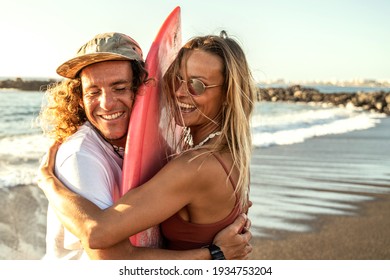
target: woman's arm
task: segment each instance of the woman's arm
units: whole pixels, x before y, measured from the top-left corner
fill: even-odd
[[[158,224],[174,214],[186,205],[190,203],[192,198],[196,196],[197,190],[187,181],[196,181],[199,186],[198,177],[191,180],[191,176],[196,177],[194,170],[198,163],[194,163],[195,168],[182,168],[179,162],[172,165],[172,161],[163,168],[164,172],[160,172],[148,182],[141,187],[133,190],[120,199],[114,206],[102,210],[91,202],[66,188],[55,176],[53,172],[55,157],[58,145],[53,145],[49,150],[47,158],[41,164],[38,184],[45,193],[52,206],[56,211],[58,217],[67,228],[81,240],[84,245],[93,249],[107,248],[141,231]]]
[[[95,249],[95,250],[85,247],[84,248],[91,259],[127,259],[148,260],[152,259],[183,260],[195,259],[204,260],[209,260],[211,257],[209,250],[204,248],[191,250],[177,251],[161,249],[145,248],[134,247],[130,244],[129,239],[127,239],[107,249]],[[252,247],[249,242],[250,242],[252,236],[249,231],[250,221],[245,214],[242,214],[230,225],[217,234],[212,243],[220,247],[226,258],[227,259],[234,259],[241,260],[248,259],[252,251]]]
[[[51,201],[52,205],[56,207],[57,214],[68,229],[77,235],[84,230],[78,228],[77,220],[86,221],[90,220],[88,216],[84,217],[85,213],[84,210],[88,208],[92,212],[101,212],[100,208],[96,207],[93,203],[86,201],[84,207],[78,208],[78,200],[85,200],[78,195],[68,190],[53,174],[53,168],[55,160],[55,155],[59,145],[52,145],[49,151],[46,160],[43,160],[40,168],[40,172],[38,180],[39,184]],[[125,240],[113,246],[103,250],[89,248],[88,243],[82,240],[83,246],[91,259],[209,259],[210,255],[207,249],[202,249],[182,251],[174,251],[158,249],[142,248],[133,247],[127,237]],[[249,243],[252,236],[249,231],[242,232],[243,227],[247,229],[250,227],[250,221],[243,215],[237,218],[234,223],[218,233],[213,242],[220,247],[224,253],[227,259],[247,259],[252,248]],[[66,215],[68,207],[73,212],[72,215]],[[73,214],[75,218],[70,218]]]

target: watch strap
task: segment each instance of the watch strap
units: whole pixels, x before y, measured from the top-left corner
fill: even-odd
[[[211,255],[213,261],[214,260],[224,260],[226,259],[221,249],[217,245],[213,244],[212,244],[208,246],[207,247]]]

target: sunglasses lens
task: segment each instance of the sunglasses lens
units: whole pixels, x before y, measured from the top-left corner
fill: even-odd
[[[194,96],[198,96],[202,94],[206,89],[206,87],[203,82],[197,79],[191,79],[187,82],[179,77],[177,75],[174,86],[175,87],[175,91],[178,91],[180,88],[183,82],[186,82],[187,89],[190,94]]]
[[[201,95],[205,90],[205,85],[200,80],[196,79],[190,79],[188,89],[191,95]]]

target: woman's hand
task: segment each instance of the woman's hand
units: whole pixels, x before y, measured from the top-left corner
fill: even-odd
[[[46,186],[45,182],[54,177],[55,177],[54,172],[55,159],[60,143],[58,142],[54,142],[49,148],[48,152],[46,153],[42,159],[38,170],[37,179],[38,186],[44,191]]]

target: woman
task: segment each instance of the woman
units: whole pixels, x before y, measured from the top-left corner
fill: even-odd
[[[255,92],[250,71],[243,51],[237,43],[222,32],[220,36],[196,37],[183,46],[175,60],[164,75],[164,95],[172,116],[170,126],[174,131],[177,125],[183,128],[183,136],[173,144],[177,152],[163,169],[144,185],[131,191],[125,195],[112,207],[102,210],[87,200],[71,192],[56,179],[52,170],[53,156],[47,164],[42,164],[39,184],[65,226],[81,240],[83,245],[95,249],[108,248],[134,234],[160,223],[163,234],[167,242],[167,248],[182,250],[196,248],[211,244],[216,233],[234,221],[239,214],[246,211],[248,202],[249,170],[251,151],[251,136],[249,120],[252,112]]]

